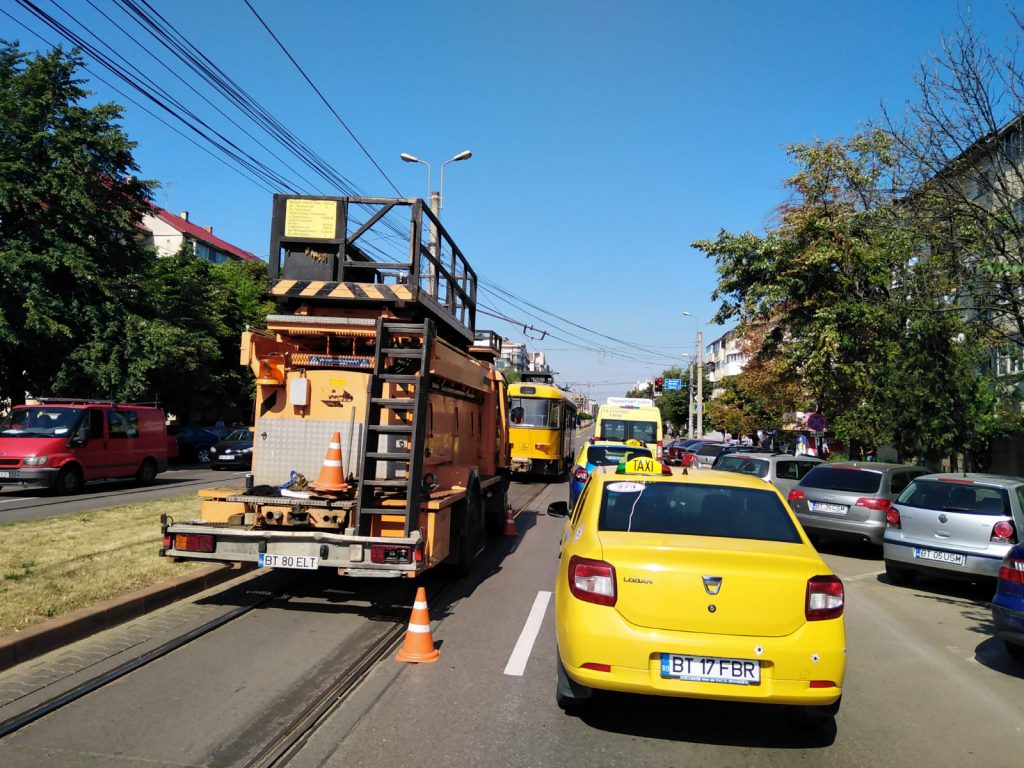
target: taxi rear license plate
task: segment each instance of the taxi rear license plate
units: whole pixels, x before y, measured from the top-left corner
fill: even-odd
[[[259,558],[258,563],[259,567],[297,569],[316,570],[318,567],[318,557],[313,556],[291,555],[264,553],[259,553]]]
[[[664,653],[661,656],[661,677],[665,678],[701,682],[710,682],[743,685],[760,685],[760,666],[758,661],[741,659],[694,656]]]
[[[919,548],[915,548],[914,553],[915,558],[963,566],[966,564],[966,558],[963,554]]]
[[[810,510],[818,512],[823,512],[835,514],[844,514],[848,511],[848,507],[845,505],[822,502],[816,502],[812,501],[810,504]]]

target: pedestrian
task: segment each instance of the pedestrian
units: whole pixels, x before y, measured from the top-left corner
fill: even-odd
[[[216,422],[215,425],[216,428],[225,428],[225,421],[223,416],[220,416]]]

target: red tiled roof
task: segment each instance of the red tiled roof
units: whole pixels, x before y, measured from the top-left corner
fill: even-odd
[[[188,235],[213,247],[233,255],[240,259],[250,261],[261,261],[255,254],[241,249],[217,237],[207,230],[163,209],[154,207],[154,215],[176,229]]]

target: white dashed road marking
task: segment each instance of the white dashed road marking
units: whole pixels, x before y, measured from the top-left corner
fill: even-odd
[[[530,613],[504,670],[504,675],[518,676],[522,675],[540,629],[551,595],[550,591],[539,591],[536,597]]]

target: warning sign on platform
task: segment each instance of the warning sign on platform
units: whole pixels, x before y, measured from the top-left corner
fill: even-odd
[[[329,200],[287,199],[286,204],[284,236],[290,238],[309,238],[336,239],[337,211],[337,201]]]

